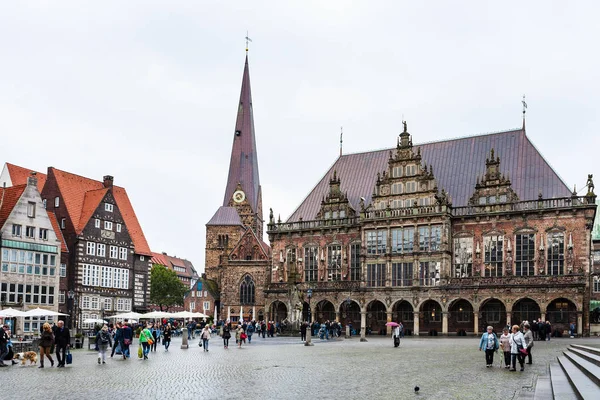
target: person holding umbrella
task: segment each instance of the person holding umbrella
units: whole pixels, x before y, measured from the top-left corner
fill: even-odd
[[[393,328],[392,335],[393,339],[394,347],[399,347],[400,343],[400,337],[401,333],[400,326],[398,323],[394,322],[387,322],[385,326],[389,326]]]

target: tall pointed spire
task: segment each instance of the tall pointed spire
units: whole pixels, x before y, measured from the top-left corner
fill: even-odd
[[[254,213],[258,214],[259,217],[262,221],[262,206],[260,198],[260,185],[253,116],[251,89],[249,73],[248,55],[246,54],[241,91],[234,134],[228,179],[223,204],[224,206],[228,206],[232,199],[234,193],[237,189],[239,184],[244,193],[246,198]]]

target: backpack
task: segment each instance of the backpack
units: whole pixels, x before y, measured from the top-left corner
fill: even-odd
[[[103,344],[108,344],[110,340],[109,339],[109,334],[106,332],[102,331],[100,337],[100,342]]]

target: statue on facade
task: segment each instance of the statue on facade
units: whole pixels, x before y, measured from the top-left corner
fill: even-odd
[[[593,181],[593,174],[588,174],[588,176],[586,184],[588,188],[588,194],[592,194],[594,193],[594,189],[595,187]]]

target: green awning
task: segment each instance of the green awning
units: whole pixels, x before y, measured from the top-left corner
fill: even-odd
[[[595,308],[599,308],[600,306],[600,300],[590,300],[590,310],[594,310]]]

